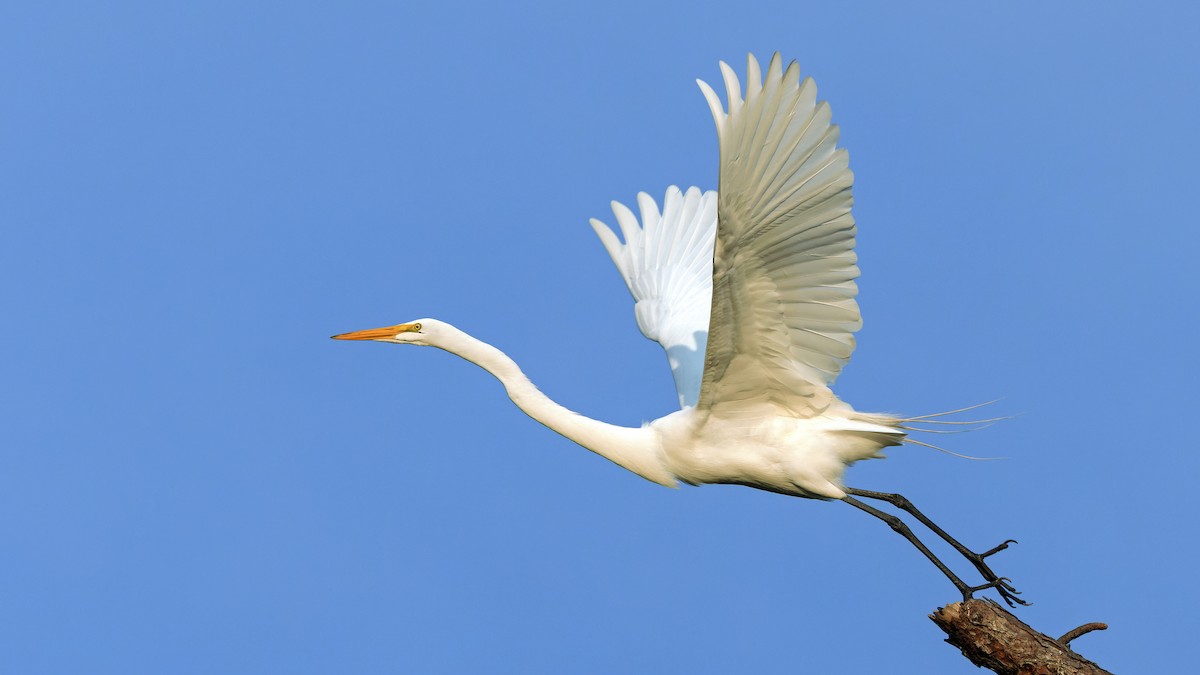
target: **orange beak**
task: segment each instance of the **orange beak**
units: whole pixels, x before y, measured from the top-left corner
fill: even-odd
[[[377,340],[393,338],[397,335],[401,333],[410,331],[412,324],[399,324],[399,325],[356,331],[332,336],[332,339],[345,340]]]

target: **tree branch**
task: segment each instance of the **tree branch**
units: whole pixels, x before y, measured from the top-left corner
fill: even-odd
[[[1107,629],[1106,624],[1094,623],[1085,625],[1070,631],[1058,640],[1036,631],[989,599],[971,599],[938,609],[930,618],[949,636],[946,642],[958,648],[975,665],[989,669],[1001,675],[1112,675],[1108,672],[1071,650],[1068,644],[1071,640],[1093,630]]]

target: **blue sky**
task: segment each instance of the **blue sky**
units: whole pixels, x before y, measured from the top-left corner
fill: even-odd
[[[1192,444],[1197,373],[1195,196],[1200,70],[1193,34],[1200,16],[1184,4],[1050,3],[783,3],[562,6],[521,3],[10,3],[0,10],[0,186],[3,419],[0,456],[0,669],[13,673],[974,672],[925,616],[954,598],[953,588],[903,540],[855,509],[724,486],[667,490],[629,474],[524,418],[487,374],[440,351],[331,341],[330,334],[435,315],[505,349],[550,396],[587,415],[631,426],[670,412],[675,398],[664,357],[636,331],[630,299],[586,221],[643,190],[660,197],[669,184],[716,187],[716,137],[695,77],[718,84],[721,58],[743,71],[746,52],[797,59],[831,104],[855,172],[864,331],[836,390],[859,409],[925,414],[1003,397],[992,409],[1018,418],[950,441],[953,450],[1007,460],[977,463],[910,446],[850,471],[850,485],[902,492],[969,544],[984,549],[1010,536],[1022,542],[993,561],[1035,604],[1017,614],[1052,635],[1093,620],[1113,626],[1075,644],[1112,671],[1172,672],[1193,630],[1197,453]]]

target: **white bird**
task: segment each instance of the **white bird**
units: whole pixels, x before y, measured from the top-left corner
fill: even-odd
[[[612,203],[624,243],[600,220],[590,221],[634,297],[637,324],[644,335],[665,348],[682,409],[636,429],[607,424],[566,409],[543,394],[503,352],[446,323],[431,318],[334,336],[343,340],[368,340],[439,347],[474,363],[497,377],[516,406],[546,427],[646,479],[662,485],[737,484],[798,497],[844,501],[882,519],[916,545],[967,597],[981,588],[995,588],[1008,603],[1020,602],[1008,581],[992,572],[983,559],[1007,546],[1009,541],[983,554],[973,553],[932,523],[901,496],[848,488],[842,483],[845,469],[857,461],[880,457],[882,449],[908,441],[905,423],[937,417],[907,418],[856,411],[829,389],[852,353],[861,320],[856,295],[855,222],[851,214],[853,177],[827,102],[818,102],[812,78],[801,79],[795,61],[785,69],[776,53],[763,76],[753,55],[748,58],[745,94],[733,69],[721,62],[729,110],[707,83],[697,80],[716,122],[720,153],[719,191],[667,189],[661,212],[651,196],[638,194],[641,222],[624,204]],[[936,558],[899,519],[854,499],[851,495],[887,501],[915,516],[971,561],[987,582],[972,588]]]

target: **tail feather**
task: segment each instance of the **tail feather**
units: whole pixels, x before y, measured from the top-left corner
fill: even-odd
[[[1003,420],[1012,419],[1012,416],[1006,416],[972,420],[943,420],[938,418],[974,410],[998,402],[1000,398],[990,401],[954,410],[897,419],[897,428],[910,432],[933,434],[956,434],[985,429]],[[975,457],[955,452],[942,447],[907,436],[902,442],[932,449],[961,458],[979,461],[989,461],[1005,458],[997,457]],[[922,428],[928,425],[960,426],[968,428],[954,429],[936,429]]]

